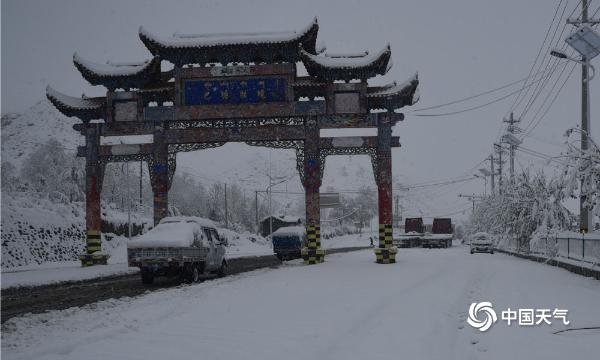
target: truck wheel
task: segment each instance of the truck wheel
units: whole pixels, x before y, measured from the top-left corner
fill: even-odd
[[[194,265],[187,263],[189,264],[184,265],[182,276],[182,279],[184,283],[192,283],[194,279],[194,270],[195,266],[192,266]]]
[[[196,266],[193,266],[192,275],[192,282],[199,282],[200,278],[200,272],[198,266],[194,265]]]
[[[142,270],[141,273],[141,275],[142,283],[148,285],[152,284],[154,279],[154,274],[150,271],[146,270]]]
[[[217,274],[219,277],[223,277],[227,275],[228,266],[226,261],[224,260],[223,260],[219,269],[217,273]]]

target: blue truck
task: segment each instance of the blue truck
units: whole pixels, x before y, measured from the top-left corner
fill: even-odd
[[[283,260],[287,260],[301,257],[301,249],[306,243],[306,232],[304,227],[300,226],[293,226],[291,227],[286,227],[280,228],[274,232],[273,231],[272,238],[273,250],[278,259]]]

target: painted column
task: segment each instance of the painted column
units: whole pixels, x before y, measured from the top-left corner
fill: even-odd
[[[168,145],[165,138],[164,129],[163,125],[157,125],[154,132],[153,155],[152,161],[150,163],[151,182],[153,194],[154,211],[154,225],[156,226],[164,217],[168,216],[168,200],[169,180],[168,157]]]
[[[395,256],[397,249],[393,244],[393,228],[392,224],[393,220],[392,203],[392,169],[391,146],[392,124],[388,115],[382,113],[378,118],[378,130],[377,163],[375,176],[378,189],[379,241],[378,247],[375,249],[376,261],[383,264],[395,263]]]
[[[307,120],[306,131],[306,137],[304,145],[304,154],[303,165],[304,175],[302,178],[305,191],[306,224],[307,241],[301,252],[305,264],[317,264],[324,261],[324,252],[321,248],[320,233],[320,195],[319,191],[321,184],[322,178],[319,147],[319,141],[320,133],[318,125],[317,118],[314,117]]]
[[[91,266],[97,264],[106,264],[108,256],[101,253],[101,201],[100,197],[104,172],[104,165],[99,162],[99,131],[98,124],[91,124],[89,123],[85,125],[86,137],[86,253],[79,256],[83,266]]]

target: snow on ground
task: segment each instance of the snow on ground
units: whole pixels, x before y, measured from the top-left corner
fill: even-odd
[[[119,263],[100,266],[86,267],[82,267],[80,261],[64,261],[66,262],[46,263],[41,265],[22,267],[11,269],[11,272],[2,272],[1,288],[4,289],[12,287],[44,285],[70,281],[77,281],[138,272],[137,268],[129,268],[126,263]]]
[[[79,261],[48,262],[38,265],[29,265],[3,269],[1,275],[1,289],[18,286],[29,286],[44,285],[69,281],[76,281],[138,272],[137,268],[127,267],[127,238],[116,236],[110,241],[103,242],[103,250],[110,254],[109,265],[102,265],[84,268]],[[269,255],[273,253],[271,245],[263,238],[254,236],[248,233],[238,234],[232,231],[219,228],[219,232],[226,232],[231,245],[226,248],[226,257],[233,258],[251,256]],[[249,239],[254,238],[254,242]]]
[[[2,356],[7,359],[104,359],[108,356],[123,359],[172,358],[232,359],[254,358],[265,359],[398,359],[573,359],[596,358],[600,331],[574,331],[554,336],[553,331],[565,328],[559,323],[529,327],[509,326],[500,321],[484,334],[474,329],[465,322],[470,302],[491,301],[497,311],[508,308],[568,308],[571,327],[600,326],[600,282],[545,265],[500,254],[469,254],[466,245],[447,249],[401,249],[395,265],[377,265],[371,250],[327,256],[325,264],[304,267],[299,261],[289,262],[277,269],[265,269],[197,284],[158,291],[134,298],[104,301],[83,307],[11,319],[2,327]]]
[[[369,236],[373,237],[374,246],[378,244],[378,237],[374,234],[369,234],[367,231],[362,234],[349,234],[335,237],[328,239],[321,238],[322,247],[325,249],[328,249],[350,247],[360,247],[369,246],[370,244]]]

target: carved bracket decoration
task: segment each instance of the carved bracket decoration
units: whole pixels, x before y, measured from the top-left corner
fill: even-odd
[[[168,144],[168,152],[169,154],[181,152],[188,152],[223,146],[226,142],[213,142],[209,143],[196,143],[174,144]]]
[[[168,189],[170,190],[173,180],[176,168],[176,153],[168,153],[168,161],[167,159],[168,167]]]
[[[296,167],[300,177],[301,183],[304,184],[305,180],[304,161],[305,155],[303,146],[302,148],[297,148],[296,151]]]
[[[305,122],[305,118],[302,116],[290,116],[286,117],[251,118],[249,118],[213,120],[179,120],[166,122],[168,129],[182,129],[205,128],[239,128],[256,127],[273,125],[296,126],[303,126]]]

